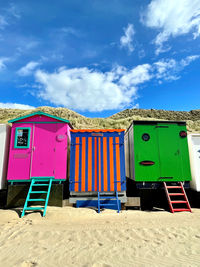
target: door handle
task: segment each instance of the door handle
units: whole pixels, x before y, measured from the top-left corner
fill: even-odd
[[[31,149],[34,151],[35,151],[35,146]]]

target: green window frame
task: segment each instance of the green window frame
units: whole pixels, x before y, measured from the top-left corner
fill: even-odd
[[[31,127],[16,127],[15,130],[15,137],[14,148],[20,149],[29,148],[30,146],[30,141]],[[18,134],[17,136],[18,130],[28,130],[28,138],[27,145],[25,146],[21,146],[17,145],[17,143],[18,139],[17,141]]]

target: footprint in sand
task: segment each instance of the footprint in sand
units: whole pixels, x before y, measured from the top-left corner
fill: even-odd
[[[21,267],[32,267],[37,266],[37,263],[33,261],[24,261],[21,265]]]

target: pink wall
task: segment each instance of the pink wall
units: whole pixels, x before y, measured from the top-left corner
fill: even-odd
[[[66,123],[41,115],[27,118],[17,123],[13,123],[11,134],[11,138],[8,169],[7,180],[28,180],[32,177],[55,177],[55,179],[67,179],[67,162],[68,136],[70,139],[70,134],[69,132],[70,126]],[[30,142],[30,148],[14,148],[15,134],[16,127],[31,127]],[[58,123],[27,123],[30,122],[60,122]]]

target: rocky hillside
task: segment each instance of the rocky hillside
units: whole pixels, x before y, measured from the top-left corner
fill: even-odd
[[[39,108],[32,110],[6,109],[0,109],[0,123],[7,123],[8,120],[15,118],[19,116],[23,116],[37,111],[41,111],[57,116],[70,120],[70,121],[74,128],[81,128],[79,129],[88,128],[122,128],[126,129],[130,124],[134,120],[161,120],[186,121],[189,132],[200,132],[200,110],[192,110],[188,112],[184,111],[172,111],[149,109],[151,110],[137,109],[127,109],[111,116],[107,118],[88,118],[66,108],[39,107]]]

